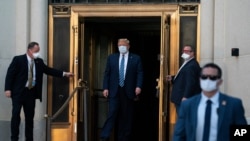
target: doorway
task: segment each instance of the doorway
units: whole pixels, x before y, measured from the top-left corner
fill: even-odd
[[[176,72],[178,61],[179,30],[178,9],[178,5],[157,4],[135,5],[130,5],[116,4],[114,5],[80,5],[68,6],[62,5],[54,6],[50,6],[49,43],[49,53],[53,58],[53,51],[56,47],[60,50],[67,48],[69,56],[65,59],[69,60],[68,69],[76,75],[68,84],[70,92],[83,80],[87,82],[88,90],[84,95],[79,94],[73,97],[68,107],[66,115],[61,115],[69,118],[62,122],[53,124],[51,131],[53,140],[65,140],[74,141],[79,140],[90,141],[98,141],[99,135],[107,115],[107,99],[102,97],[102,87],[103,75],[108,55],[117,51],[117,42],[118,38],[129,38],[131,45],[130,52],[138,54],[142,60],[144,72],[144,83],[141,95],[136,103],[133,138],[135,140],[154,140],[165,141],[168,137],[171,130],[168,124],[175,124],[174,110],[168,103],[168,87],[164,83],[164,76],[170,72]],[[48,108],[50,111],[52,103],[56,103],[55,99],[49,97]],[[52,67],[55,62],[52,58],[49,63]],[[63,64],[62,60],[57,60],[59,64]],[[50,84],[48,90],[54,90]],[[114,132],[113,132],[111,141],[114,141]],[[69,42],[69,45],[63,43],[63,41]],[[171,63],[174,67],[168,69]],[[59,32],[54,32],[57,28]],[[61,32],[66,30],[68,33]],[[68,24],[64,24],[65,20]]]
[[[197,45],[197,52],[199,52],[199,26],[199,5],[193,3],[189,5],[171,4],[91,4],[69,5],[49,5],[49,30],[48,65],[53,66],[56,64],[62,66],[63,70],[68,70],[75,73],[75,77],[60,87],[54,83],[54,79],[48,78],[48,112],[50,116],[69,95],[68,93],[78,86],[79,79],[87,82],[89,89],[86,94],[82,95],[74,96],[70,103],[61,116],[61,120],[53,121],[50,133],[54,141],[64,140],[73,141],[79,140],[90,141],[98,141],[100,131],[106,118],[107,109],[107,99],[102,97],[102,85],[103,73],[108,55],[117,51],[117,38],[128,38],[131,43],[131,47],[130,51],[141,56],[144,70],[144,83],[140,100],[136,102],[135,120],[133,136],[134,140],[165,141],[169,139],[172,133],[176,118],[174,105],[169,102],[168,94],[171,89],[164,81],[165,74],[175,74],[178,70],[180,62],[179,54],[180,48],[183,44]],[[60,59],[63,54],[63,60]]]
[[[90,87],[88,100],[88,107],[90,115],[88,115],[89,126],[88,130],[90,130],[89,135],[90,140],[94,141],[98,141],[100,132],[107,115],[107,100],[102,95],[102,82],[106,61],[109,54],[117,52],[117,42],[119,38],[127,38],[130,42],[130,52],[137,54],[141,57],[144,73],[144,81],[142,91],[139,97],[139,100],[135,102],[134,124],[132,137],[133,141],[142,140],[147,141],[158,140],[158,124],[159,100],[157,97],[157,92],[156,87],[158,82],[155,80],[159,77],[160,69],[160,60],[161,36],[161,17],[138,17],[100,18],[90,18],[79,19],[81,27],[80,44],[85,44],[80,46],[79,56],[82,56],[82,63],[80,59],[78,64],[82,65],[83,70],[79,70],[81,78],[88,81]],[[79,120],[78,132],[84,132],[83,123]],[[78,134],[78,140],[83,139],[83,134]],[[113,141],[115,137],[115,129],[112,137]]]

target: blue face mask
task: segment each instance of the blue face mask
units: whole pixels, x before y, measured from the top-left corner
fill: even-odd
[[[120,53],[125,54],[127,51],[127,47],[125,46],[119,46],[118,48]]]

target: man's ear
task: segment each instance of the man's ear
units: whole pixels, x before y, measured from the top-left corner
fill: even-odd
[[[219,87],[222,83],[224,81],[221,79],[219,79],[218,84]]]

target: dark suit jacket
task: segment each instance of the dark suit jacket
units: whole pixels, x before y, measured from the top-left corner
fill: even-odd
[[[218,120],[218,129],[217,140],[220,141],[229,141],[230,130],[230,125],[246,125],[247,123],[244,114],[244,109],[241,100],[237,98],[231,97],[227,95],[220,93],[219,98]],[[196,136],[197,116],[198,107],[201,97],[201,95],[197,95],[187,100],[183,101],[181,105],[177,122],[175,126],[173,141],[195,141]]]
[[[199,81],[199,78],[201,69],[197,61],[193,58],[180,70],[176,78],[172,80],[173,85],[172,89],[171,100],[172,102],[178,105],[180,105],[181,102],[183,97],[189,98],[190,97],[201,92]]]
[[[124,85],[127,96],[132,99],[135,98],[135,88],[138,87],[142,88],[143,78],[143,72],[142,67],[141,60],[139,56],[131,53],[129,53],[126,71],[126,73]],[[109,97],[113,97],[117,94],[119,83],[119,53],[114,53],[116,54],[113,54],[108,57],[105,71],[103,83],[103,89],[108,89],[109,91]]]
[[[5,81],[5,91],[7,90],[11,90],[11,97],[14,98],[21,98],[21,95],[25,88],[28,78],[28,60],[26,54],[18,56],[15,56],[13,59],[8,69]],[[36,84],[34,88],[35,90],[35,94],[34,94],[36,99],[40,99],[41,102],[42,100],[42,91],[43,77],[43,73],[50,75],[52,75],[58,77],[62,77],[63,75],[63,71],[57,70],[49,67],[45,65],[42,59],[39,58],[34,60],[36,69]]]

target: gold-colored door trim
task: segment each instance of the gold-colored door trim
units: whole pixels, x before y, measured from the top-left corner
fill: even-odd
[[[171,54],[175,49],[174,56],[170,56],[170,60],[168,65],[174,65],[179,64],[172,60],[177,60],[177,53],[175,52],[178,47],[178,32],[179,32],[177,24],[178,20],[178,5],[159,4],[135,5],[129,5],[131,4],[123,5],[119,4],[109,5],[78,5],[70,6],[71,12],[70,11],[71,24],[69,28],[71,32],[70,39],[70,47],[71,52],[70,59],[71,59],[70,64],[72,67],[70,71],[74,72],[75,76],[73,80],[70,83],[70,89],[73,89],[77,84],[78,74],[81,72],[78,72],[78,64],[77,64],[79,56],[78,55],[78,50],[79,46],[78,39],[78,31],[79,27],[78,22],[79,17],[83,18],[88,17],[150,17],[154,16],[161,17],[162,21],[161,39],[161,59],[167,55],[162,53],[166,52],[166,42],[165,38],[166,33],[165,32],[164,27],[166,27],[165,22],[167,15],[170,15],[171,19],[170,35],[171,37],[170,42]],[[163,141],[167,138],[164,134],[166,129],[164,129],[163,125],[166,120],[164,110],[163,94],[164,90],[164,76],[167,71],[163,68],[167,66],[162,64],[167,62],[162,60],[161,60],[161,64],[159,81],[159,98],[160,102],[159,107],[161,112],[159,114],[159,141]],[[59,12],[57,15],[53,15],[53,6],[49,6],[50,10],[49,31],[49,49],[52,49],[53,45],[53,38],[51,38],[53,34],[53,17],[62,17]],[[75,126],[71,126],[69,130],[71,130],[70,133],[72,134],[71,141],[75,141],[77,138],[77,131],[75,123],[77,123],[77,112],[74,112],[74,118],[72,118],[71,123]],[[70,115],[73,111],[77,111],[77,98],[74,98],[70,106]],[[49,54],[49,58],[53,56],[53,54]],[[69,14],[68,10],[65,12]],[[85,43],[81,43],[82,46]]]
[[[163,12],[167,14],[172,14],[172,13],[177,11],[178,9],[178,5],[156,4],[139,5],[129,4],[124,5],[118,4],[111,5],[105,4],[107,5],[104,4],[100,5],[86,5],[76,6],[72,6],[72,11],[73,11],[79,14],[79,17],[135,17],[140,16],[144,17],[151,16],[161,16]]]
[[[69,89],[73,89],[78,86],[79,78],[79,74],[78,69],[79,63],[78,65],[79,60],[78,51],[79,53],[78,44],[79,26],[78,17],[78,13],[76,13],[73,11],[71,11],[70,24],[71,31],[70,34],[70,47],[71,53],[70,60],[73,60],[71,61],[70,62],[70,66],[72,66],[71,72],[75,73],[74,74],[74,79],[71,80],[70,84],[72,84]],[[72,101],[70,108],[71,114],[71,118],[70,118],[72,126],[71,127],[71,139],[72,141],[76,141],[77,139],[77,130],[78,110],[78,104],[77,95],[75,95]]]
[[[54,7],[53,6],[49,6],[49,22],[48,29],[49,27],[48,44],[48,64],[49,66],[53,66],[53,54],[54,54],[53,50],[54,38],[53,40],[54,34],[54,18],[62,18],[69,17],[70,19],[70,50],[69,55],[70,53],[69,64],[69,70],[65,70],[68,71],[73,72],[75,76],[74,77],[69,79],[69,93],[73,91],[78,85],[78,13],[75,13],[68,10],[70,10],[70,6],[64,6],[64,9],[67,9],[66,12],[57,9],[63,8],[63,7],[58,6]],[[53,123],[51,127],[51,132],[52,140],[54,141],[61,140],[76,141],[77,139],[76,135],[77,131],[77,125],[76,123],[78,114],[77,111],[77,95],[75,95],[69,103],[69,121],[65,123]],[[47,110],[49,115],[52,115],[52,103],[53,101],[52,97],[48,97],[48,106]],[[48,76],[48,93],[52,93],[52,78]]]
[[[159,126],[158,140],[161,141],[165,141],[167,137],[166,132],[167,128],[166,125],[168,113],[168,85],[166,84],[165,77],[168,73],[169,69],[168,67],[169,61],[169,44],[170,46],[169,35],[170,28],[169,21],[169,15],[165,13],[162,13],[161,20],[161,39],[160,58],[160,75],[158,80],[158,84],[157,88],[159,92],[159,121],[158,128]]]

